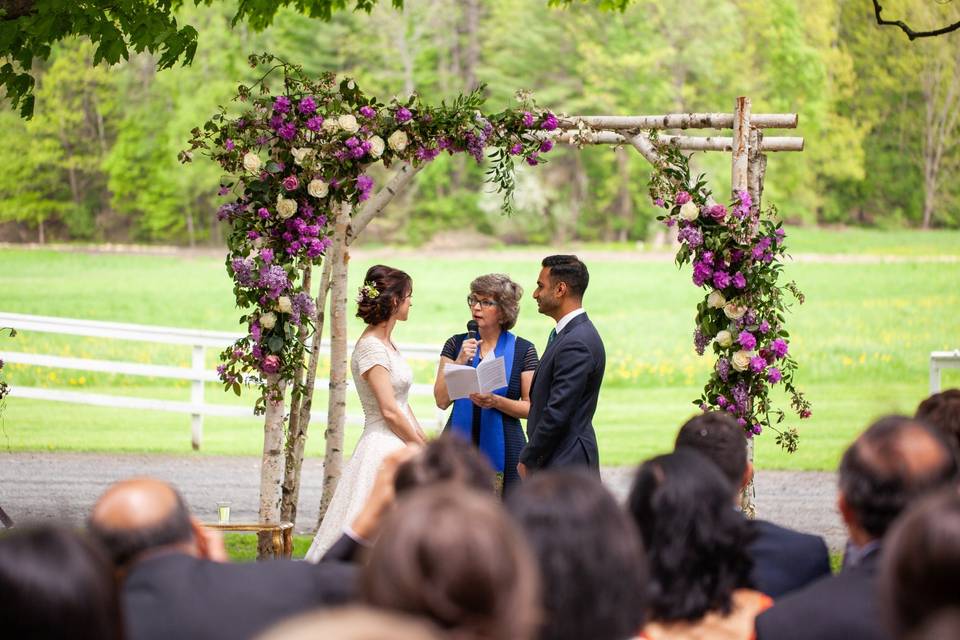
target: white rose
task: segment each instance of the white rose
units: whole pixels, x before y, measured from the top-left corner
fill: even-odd
[[[389,137],[387,142],[388,142],[389,147],[395,151],[400,152],[404,150],[408,144],[408,138],[406,133],[401,130],[395,130]]]
[[[344,114],[339,117],[337,121],[340,128],[349,133],[356,133],[359,129],[359,124],[355,116],[348,114]]]
[[[723,348],[727,348],[731,346],[733,342],[733,338],[732,333],[726,330],[722,330],[716,335],[715,339],[718,345]]]
[[[691,200],[680,207],[679,216],[683,219],[689,221],[696,220],[699,216],[699,206]]]
[[[375,135],[369,139],[370,145],[371,147],[369,152],[372,158],[379,158],[385,150],[385,144],[382,138]]]
[[[328,194],[329,188],[327,183],[320,179],[315,179],[310,181],[307,188],[308,194],[318,199],[324,197]]]
[[[277,207],[278,213],[283,220],[291,217],[296,213],[298,206],[297,202],[292,199],[287,199],[278,196]]]
[[[337,120],[330,118],[323,121],[322,127],[323,129],[329,132],[334,132],[340,129],[340,126]]]
[[[288,296],[280,296],[277,301],[277,309],[282,313],[291,313],[292,309],[292,305],[291,300]]]
[[[725,314],[727,318],[734,320],[742,318],[748,309],[744,306],[740,306],[732,301],[726,304],[723,308]]]
[[[304,166],[307,161],[312,157],[315,152],[314,149],[308,148],[293,148],[291,152],[294,158],[295,163],[299,166]]]
[[[714,290],[708,295],[707,300],[707,304],[709,308],[714,308],[716,309],[723,308],[726,303],[726,300],[722,293],[718,290]]]
[[[259,321],[261,327],[268,330],[273,328],[276,324],[277,319],[276,315],[272,312],[268,312],[261,315]]]
[[[261,166],[261,160],[257,155],[251,152],[247,152],[243,158],[243,165],[246,170],[251,173],[257,173]]]
[[[756,351],[749,351],[741,350],[736,352],[735,352],[731,358],[731,364],[734,369],[741,372],[745,371],[749,368],[751,359],[756,356]]]

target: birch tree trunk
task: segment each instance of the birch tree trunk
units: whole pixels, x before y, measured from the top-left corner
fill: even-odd
[[[315,301],[314,332],[311,341],[309,363],[307,367],[299,406],[291,408],[291,422],[287,437],[284,479],[282,490],[281,516],[283,520],[295,523],[297,514],[302,467],[304,452],[311,415],[312,403],[324,324],[326,301],[330,286],[331,259],[325,259],[318,294]]]
[[[341,204],[335,225],[333,245],[330,286],[330,330],[331,338],[328,415],[325,436],[326,447],[324,459],[324,470],[323,489],[318,516],[318,528],[322,521],[337,486],[342,471],[345,412],[346,405],[347,363],[346,310],[348,264],[347,233],[350,209],[349,205]]]
[[[269,374],[267,378],[268,387],[277,389],[278,397],[267,400],[264,424],[264,442],[261,466],[261,475],[259,509],[259,521],[264,522],[278,523],[280,519],[281,483],[283,476],[283,428],[285,408],[285,382],[276,374]],[[268,533],[261,533],[258,537],[258,559],[264,559],[272,554],[272,536]]]

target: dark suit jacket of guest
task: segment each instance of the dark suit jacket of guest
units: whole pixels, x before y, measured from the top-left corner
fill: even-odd
[[[179,553],[169,553],[144,559],[132,567],[122,585],[122,603],[128,640],[242,640],[253,637],[281,619],[318,607],[343,603],[353,599],[356,589],[356,567],[337,563],[313,564],[286,560],[238,564],[218,563]]]
[[[788,593],[799,589],[819,579],[830,575],[830,564],[827,546],[822,537],[796,531],[762,520],[752,520],[751,525],[755,534],[754,540],[749,546],[749,553],[755,563],[752,578],[754,588],[768,595],[776,600]]]
[[[569,466],[585,466],[599,473],[599,460],[597,443],[592,421],[596,408],[605,366],[605,353],[603,341],[585,312],[573,318],[563,329],[545,351],[532,381],[530,407],[527,424],[528,442],[520,455],[520,460],[529,470]]]
[[[883,625],[877,594],[877,576],[880,551],[876,549],[856,565],[845,569],[839,574],[822,579],[799,591],[793,593],[776,602],[773,607],[758,617],[756,622],[757,640],[894,640]]]

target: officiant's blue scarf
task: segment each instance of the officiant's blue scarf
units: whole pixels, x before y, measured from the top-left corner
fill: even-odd
[[[480,408],[481,421],[480,426],[479,448],[489,458],[496,472],[503,472],[505,465],[505,448],[503,422],[503,415],[499,410]],[[472,442],[474,404],[468,397],[454,401],[451,425],[452,431]],[[493,358],[503,356],[507,385],[492,392],[498,395],[506,397],[511,378],[515,352],[516,336],[508,331],[502,331],[494,350]],[[480,364],[481,358],[478,348],[471,365],[475,368]]]

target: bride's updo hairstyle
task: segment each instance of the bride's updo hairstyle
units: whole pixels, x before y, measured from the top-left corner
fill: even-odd
[[[360,318],[368,325],[377,325],[387,320],[401,303],[412,291],[412,280],[408,274],[401,270],[383,265],[374,265],[369,268],[366,274],[357,299],[358,305],[356,316]]]

